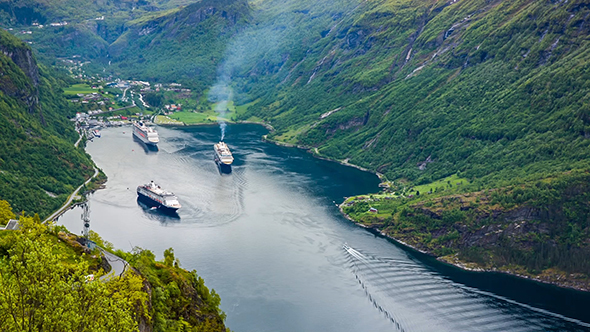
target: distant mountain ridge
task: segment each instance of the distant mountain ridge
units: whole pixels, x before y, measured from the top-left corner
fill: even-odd
[[[204,90],[213,84],[217,75],[217,67],[222,60],[225,49],[231,37],[239,31],[241,25],[248,19],[250,9],[246,0],[226,0],[222,1],[204,0],[178,9],[128,22],[122,35],[109,46],[109,58],[113,63],[108,70],[124,77],[139,77],[152,81],[179,82],[192,85],[195,89]]]

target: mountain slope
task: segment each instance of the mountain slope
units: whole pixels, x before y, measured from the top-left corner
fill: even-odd
[[[590,10],[581,2],[555,3],[532,1],[515,2],[463,0],[450,5],[432,1],[390,1],[365,3],[362,13],[351,18],[326,37],[316,36],[316,41],[302,59],[294,58],[283,65],[291,70],[276,71],[267,84],[266,95],[251,96],[262,100],[245,116],[255,115],[271,122],[278,130],[272,137],[318,147],[321,153],[337,159],[349,158],[351,162],[385,173],[391,179],[402,178],[425,183],[459,172],[470,178],[483,178],[485,183],[532,174],[586,167],[588,158],[587,79],[586,74],[589,62],[587,17]],[[333,110],[338,110],[322,119],[320,115]],[[428,160],[427,167],[418,167]]]
[[[48,63],[53,63],[56,57],[71,57],[76,56],[88,60],[102,59],[106,65],[108,54],[108,47],[113,42],[125,31],[125,26],[127,22],[152,13],[187,5],[197,0],[136,0],[112,1],[77,0],[59,1],[36,0],[2,0],[0,4],[0,24],[6,28],[13,28],[16,33],[29,30],[31,34],[18,34],[19,37],[31,42],[39,53],[41,60]]]
[[[221,1],[203,0],[182,8],[170,11],[155,13],[127,23],[125,32],[109,46],[109,53],[112,64],[108,70],[124,77],[138,77],[152,81],[179,82],[190,85],[196,89],[203,90],[214,83],[217,75],[217,67],[221,60],[229,39],[238,31],[249,15],[249,6],[245,0],[231,0]]]
[[[0,120],[0,197],[9,201],[16,211],[35,211],[44,216],[57,209],[66,199],[75,187],[83,183],[84,179],[92,174],[92,162],[84,151],[73,146],[78,136],[67,116],[72,116],[75,112],[63,97],[60,86],[61,82],[50,76],[45,68],[37,66],[30,48],[6,32],[0,31]]]

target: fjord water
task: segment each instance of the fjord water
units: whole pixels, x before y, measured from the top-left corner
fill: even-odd
[[[344,196],[378,191],[378,179],[372,174],[315,158],[303,151],[275,146],[261,140],[265,128],[254,125],[235,125],[228,127],[226,141],[234,153],[235,161],[231,174],[220,174],[213,160],[213,145],[220,138],[217,126],[180,129],[159,128],[160,137],[159,152],[151,151],[132,139],[130,128],[111,128],[102,131],[102,137],[88,143],[87,150],[109,178],[106,188],[89,196],[91,228],[119,249],[130,250],[136,246],[152,250],[160,259],[165,249],[172,247],[184,268],[197,271],[222,297],[221,307],[227,314],[227,325],[236,332],[395,331],[505,331],[588,330],[590,297],[586,294],[499,275],[464,272],[403,249],[389,241],[349,222],[340,215],[334,202],[340,203]],[[183,207],[176,216],[165,215],[137,203],[136,187],[151,180],[176,193]],[[81,231],[80,209],[76,208],[63,215],[58,222],[73,232]]]

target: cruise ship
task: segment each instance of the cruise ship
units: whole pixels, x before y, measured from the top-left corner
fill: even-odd
[[[152,205],[171,211],[177,211],[181,206],[176,196],[171,192],[165,191],[158,185],[152,181],[148,184],[137,186],[137,192],[138,196],[146,201]]]
[[[220,143],[214,144],[215,158],[215,160],[218,165],[223,168],[231,168],[231,164],[233,163],[234,159],[230,150],[226,143],[222,142],[218,142]]]
[[[147,145],[156,146],[159,142],[159,137],[157,132],[154,128],[146,126],[143,122],[139,121],[133,123],[133,135],[139,139]]]

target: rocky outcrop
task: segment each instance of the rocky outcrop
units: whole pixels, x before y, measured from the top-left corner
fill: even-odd
[[[39,70],[36,62],[33,56],[32,51],[29,47],[23,44],[19,47],[10,47],[4,44],[0,44],[0,51],[10,58],[25,74],[31,81],[35,87],[39,85]]]
[[[10,59],[15,64],[20,68],[29,81],[24,86],[21,84],[16,84],[14,77],[5,77],[14,84],[6,84],[6,81],[0,88],[0,90],[12,97],[18,98],[20,100],[25,103],[30,113],[33,113],[39,103],[39,94],[38,90],[39,80],[39,69],[31,49],[23,43],[5,42],[0,42],[0,52]]]
[[[326,133],[330,135],[334,134],[335,133],[339,130],[345,131],[346,130],[356,127],[360,127],[365,126],[368,122],[370,115],[370,111],[369,113],[368,109],[363,117],[355,117],[349,120],[344,122],[338,123],[330,128],[326,129]]]

